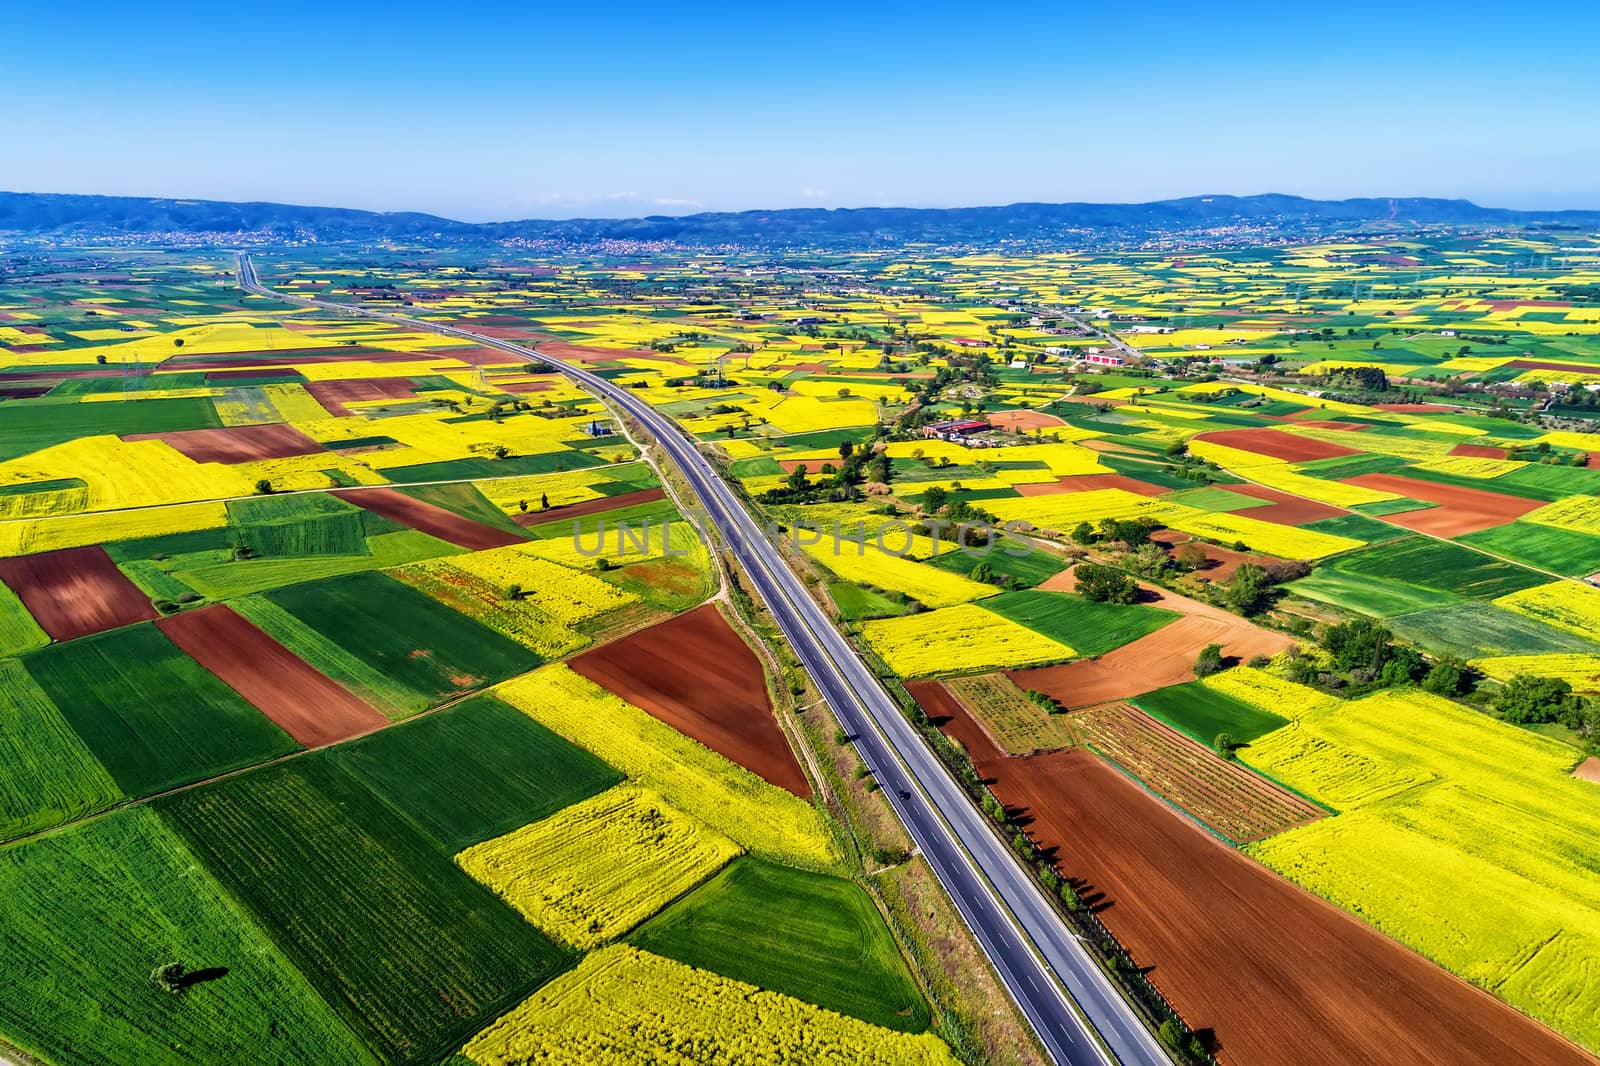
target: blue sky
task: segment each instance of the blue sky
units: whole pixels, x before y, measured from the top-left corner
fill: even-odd
[[[432,212],[462,219],[632,215],[762,207],[992,204],[1028,200],[1136,201],[1202,193],[1288,192],[1311,196],[1440,195],[1517,208],[1600,207],[1600,81],[1592,61],[1600,10],[1559,1],[1482,15],[1465,3],[1225,4],[630,4],[391,3],[360,5],[123,3],[11,6],[0,20],[0,189],[265,200]]]

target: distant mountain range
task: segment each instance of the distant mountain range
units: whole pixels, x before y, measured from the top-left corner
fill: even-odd
[[[819,209],[804,208],[616,219],[528,220],[475,224],[419,213],[382,213],[340,208],[149,198],[0,192],[0,233],[91,238],[122,237],[155,243],[174,238],[225,243],[247,234],[259,239],[342,241],[492,242],[518,240],[587,245],[608,241],[664,242],[687,246],[858,248],[924,242],[940,245],[995,245],[1014,241],[1035,245],[1079,246],[1237,229],[1241,232],[1326,233],[1436,225],[1483,225],[1600,228],[1600,211],[1533,212],[1483,207],[1465,200],[1426,198],[1370,198],[1324,201],[1279,194],[1192,197],[1138,204],[1022,203],[996,207]]]

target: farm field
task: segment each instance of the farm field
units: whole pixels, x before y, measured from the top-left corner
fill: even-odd
[[[516,1062],[537,1061],[575,1065],[599,1062],[619,1064],[684,1054],[681,1049],[697,1049],[721,1062],[758,1061],[779,1056],[858,1064],[945,1064],[957,1061],[936,1037],[893,1032],[621,944],[590,954],[578,968],[547,986],[461,1049],[464,1057],[480,1066],[507,1066]]]
[[[1324,811],[1312,803],[1256,775],[1200,743],[1129,704],[1116,704],[1075,713],[1071,724],[1091,749],[1111,760],[1147,788],[1215,832],[1234,842],[1246,842],[1270,836],[1322,816]]]
[[[1600,1049],[1589,961],[1600,953],[1593,780],[1572,770],[1600,747],[1579,703],[1521,730],[1499,720],[1503,687],[1530,673],[1600,697],[1600,396],[1600,286],[1592,239],[1577,231],[1412,229],[1400,235],[988,254],[926,246],[833,253],[413,246],[382,255],[335,244],[259,249],[256,264],[283,291],[395,310],[533,344],[602,375],[678,421],[774,532],[871,667],[956,738],[986,783],[1223,1061],[1576,1061],[1561,1036]],[[23,909],[1,920],[0,1060],[158,1062],[231,1057],[267,1062],[750,1060],[943,1061],[1007,1012],[956,1015],[942,996],[952,939],[889,889],[912,875],[872,817],[850,829],[838,812],[883,801],[820,755],[835,724],[821,706],[790,716],[791,659],[777,676],[720,613],[748,589],[722,581],[683,494],[598,400],[558,373],[457,338],[245,296],[209,249],[37,247],[0,260],[0,730],[0,872]],[[1330,632],[1365,617],[1425,658],[1408,683],[1334,662]],[[1096,603],[1076,582],[1089,563],[1136,579],[1135,603]],[[1420,692],[1425,671],[1450,655],[1465,660],[1455,703]],[[167,960],[201,972],[176,996],[150,977]],[[869,546],[792,539],[836,526]]]
[[[811,795],[811,787],[772,712],[761,662],[714,605],[709,604],[573,658],[569,668],[768,781],[803,798]]]
[[[485,1021],[511,1006],[544,980],[570,965],[569,957],[463,873],[386,804],[328,761],[310,758],[257,771],[161,801],[156,806],[216,877],[232,892],[377,1056],[394,1062],[436,1061]]]
[[[0,970],[8,991],[0,1002],[0,1030],[31,1054],[59,1061],[176,1063],[200,1060],[223,1061],[245,1053],[254,1061],[286,1064],[312,1061],[373,1062],[377,1061],[222,887],[200,868],[192,851],[148,809],[122,811],[42,839],[0,849],[0,882],[9,904],[0,912]],[[193,977],[181,997],[162,990],[147,979],[154,967],[181,963]]]
[[[1031,818],[1032,833],[1129,950],[1136,964],[1151,967],[1151,978],[1191,1025],[1213,1031],[1219,1052],[1228,1061],[1270,1062],[1293,1033],[1317,1032],[1316,1046],[1297,1045],[1305,1062],[1326,1064],[1445,1055],[1456,1062],[1582,1062],[1587,1056],[1552,1033],[1213,838],[1110,766],[1082,749],[1007,759],[971,724],[958,719],[944,727],[975,753],[977,766],[1001,802]],[[1408,989],[1404,1002],[1387,993],[1394,986]],[[1300,832],[1340,821],[1329,817]],[[1208,886],[1204,894],[1193,890],[1197,880]]]
[[[463,851],[455,857],[462,869],[490,888],[552,938],[580,949],[590,949],[623,935],[671,901],[687,893],[741,852],[737,844],[671,807],[650,790],[624,784],[570,806],[545,819]]]
[[[643,950],[888,1028],[912,1033],[925,1031],[930,1023],[929,1009],[867,893],[850,881],[740,857],[703,886],[666,909],[631,936],[628,942]]]

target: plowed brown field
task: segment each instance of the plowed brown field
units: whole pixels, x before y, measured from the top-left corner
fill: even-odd
[[[1368,474],[1346,479],[1347,483],[1394,493],[1408,498],[1436,503],[1437,507],[1385,515],[1385,520],[1419,532],[1449,538],[1480,531],[1504,524],[1544,505],[1543,501],[1526,499],[1485,490],[1439,483],[1393,474]]]
[[[0,560],[0,581],[12,589],[45,632],[55,640],[64,641],[159,617],[149,598],[120,571],[103,548],[96,546],[76,548]]]
[[[388,488],[337,490],[330,494],[387,518],[440,539],[474,551],[526,542],[514,533],[482,524],[448,510]]]
[[[411,399],[415,397],[415,382],[405,376],[384,378],[346,379],[309,382],[305,387],[308,393],[334,417],[350,417],[357,413],[344,406],[348,403]]]
[[[1094,659],[1083,659],[1059,665],[1006,672],[1021,689],[1037,689],[1070,708],[1086,707],[1132,697],[1194,679],[1192,668],[1199,651],[1211,642],[1223,645],[1223,655],[1243,662],[1257,655],[1275,655],[1295,643],[1287,635],[1257,627],[1239,616],[1146,583],[1140,583],[1146,597],[1142,603],[1182,612],[1185,616],[1159,630]],[[1050,590],[1062,588],[1054,578],[1039,587]]]
[[[1237,513],[1253,518],[1294,526],[1348,514],[1345,510],[1263,486],[1251,484],[1227,485],[1227,491],[1250,496],[1265,501],[1265,506],[1247,508]]]
[[[1195,438],[1280,459],[1297,462],[1362,454],[1353,449],[1274,429],[1238,429],[1202,433]]]
[[[196,462],[232,464],[316,454],[324,450],[322,445],[294,427],[286,424],[269,424],[159,433],[126,435],[122,439],[128,441],[160,440]]]
[[[569,662],[570,668],[767,780],[802,797],[810,796],[810,785],[771,710],[762,666],[755,654],[732,629],[713,603],[579,655]]]
[[[378,729],[388,724],[388,719],[225,605],[219,604],[161,619],[155,624],[173,643],[266,715],[299,743],[307,747],[322,746]]]
[[[659,487],[588,500],[551,509],[516,514],[511,517],[520,525],[528,526],[584,516],[661,500],[666,497],[664,490]]]
[[[972,753],[981,776],[1070,880],[1193,1029],[1212,1034],[1220,1060],[1233,1066],[1347,1066],[1354,1063],[1523,1064],[1593,1064],[1587,1055],[1526,1017],[1211,837],[1110,766],[1082,749],[1008,759],[960,712],[942,726]]]
[[[1014,486],[1020,495],[1031,496],[1094,491],[1100,489],[1115,488],[1149,497],[1160,496],[1168,490],[1120,474],[1065,475],[1051,482],[1018,484]]]

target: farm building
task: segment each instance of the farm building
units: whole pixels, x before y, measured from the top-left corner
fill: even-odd
[[[987,421],[969,420],[953,420],[934,423],[924,426],[922,430],[924,437],[952,440],[962,438],[970,434],[989,429]]]
[[[1121,366],[1125,363],[1121,356],[1101,351],[1095,351],[1085,355],[1085,361],[1095,365],[1110,366]]]

